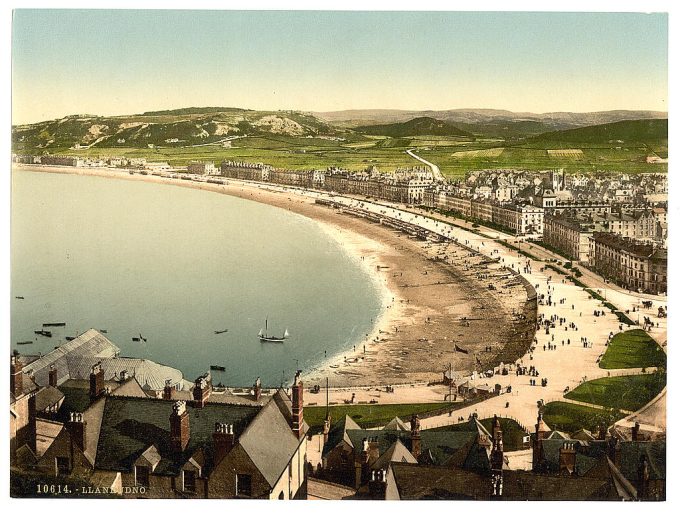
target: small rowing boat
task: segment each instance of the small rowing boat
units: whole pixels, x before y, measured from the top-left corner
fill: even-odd
[[[34,333],[43,336],[48,337],[52,337],[52,335],[51,331],[41,330],[35,330]]]
[[[224,371],[226,370],[224,366],[212,365],[210,367],[211,370],[220,371]]]

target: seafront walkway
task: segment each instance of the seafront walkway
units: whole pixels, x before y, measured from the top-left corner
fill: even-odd
[[[584,381],[623,372],[615,370],[606,371],[599,367],[599,360],[604,354],[609,336],[627,328],[598,300],[592,297],[582,288],[571,283],[564,275],[546,267],[544,262],[528,258],[484,235],[473,233],[440,220],[388,206],[335,195],[312,192],[315,197],[331,200],[345,206],[360,209],[406,222],[453,240],[487,257],[500,259],[502,264],[520,274],[535,287],[539,296],[538,315],[545,320],[555,319],[555,324],[546,331],[543,326],[536,332],[535,347],[513,364],[507,364],[511,370],[507,375],[486,376],[480,372],[459,381],[469,380],[474,385],[499,385],[504,393],[445,415],[424,419],[421,424],[423,428],[455,423],[458,417],[468,418],[473,412],[483,417],[496,415],[513,417],[527,427],[532,427],[536,419],[538,403],[562,399],[564,392],[575,388]],[[622,310],[638,308],[638,296],[633,293],[623,293],[612,290],[610,302]],[[651,309],[641,309],[640,313],[651,318],[655,326],[652,335],[665,342],[667,318],[658,318],[654,303]],[[537,376],[515,374],[518,367],[535,367]]]

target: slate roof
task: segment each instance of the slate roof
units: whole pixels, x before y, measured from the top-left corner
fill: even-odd
[[[95,463],[97,470],[129,471],[137,458],[153,444],[161,454],[161,460],[153,473],[165,475],[176,475],[184,463],[197,451],[204,447],[206,451],[208,465],[212,466],[212,435],[216,422],[233,424],[235,433],[240,434],[253,419],[259,410],[257,407],[216,404],[208,404],[202,408],[187,407],[190,420],[190,440],[182,456],[174,456],[170,448],[170,416],[174,402],[157,399],[125,398],[106,397]]]
[[[64,398],[64,394],[59,390],[49,385],[48,387],[40,389],[36,395],[36,412],[40,413],[48,408],[58,404]]]
[[[421,430],[421,453],[427,455],[434,465],[447,465],[457,453],[462,450],[469,450],[476,440],[478,433],[466,431],[433,431]],[[348,430],[347,433],[356,452],[360,451],[362,447],[362,440],[365,438],[377,440],[379,456],[383,454],[399,439],[407,449],[411,449],[411,431],[369,430]]]
[[[558,473],[560,469],[559,460],[559,452],[565,442],[574,444],[576,451],[576,464],[575,471],[578,476],[585,475],[598,464],[605,454],[604,448],[599,448],[596,446],[590,447],[577,440],[557,438],[549,440],[543,440],[542,444],[544,457],[547,468],[547,472],[554,473]]]
[[[633,483],[637,481],[638,474],[637,470],[642,456],[645,456],[647,460],[650,480],[666,479],[666,444],[665,440],[657,440],[655,441],[628,441],[618,442],[620,447],[617,460],[616,465],[626,479]]]
[[[261,473],[270,486],[273,487],[288,465],[300,442],[291,430],[289,417],[290,409],[286,410],[290,405],[290,400],[284,392],[280,391],[274,395],[273,399],[262,408],[239,437],[239,443]]]
[[[405,463],[393,463],[391,467],[393,477],[401,500],[463,499],[480,500],[489,499],[491,494],[491,484],[488,477],[471,471],[424,465]]]
[[[324,456],[339,444],[339,443],[343,441],[352,446],[352,442],[347,434],[347,430],[358,430],[362,428],[358,425],[350,416],[346,415],[332,426],[329,432],[328,439],[323,448],[322,456]]]
[[[395,430],[410,431],[410,427],[406,424],[398,417],[395,416],[389,423],[385,425],[383,429],[390,430]]]
[[[618,500],[619,496],[613,482],[608,478],[583,478],[575,476],[537,474],[525,471],[511,470],[503,471],[503,500]]]
[[[383,469],[387,469],[387,468],[391,462],[417,463],[416,459],[400,440],[396,440],[389,449],[378,458],[370,467],[375,470]]]

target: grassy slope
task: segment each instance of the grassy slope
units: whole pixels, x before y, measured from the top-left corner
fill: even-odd
[[[640,329],[631,330],[619,333],[612,338],[604,355],[600,362],[600,367],[606,369],[649,367],[666,365],[666,355],[656,342],[644,331]]]
[[[544,420],[551,429],[573,432],[583,428],[593,431],[600,425],[606,425],[607,427],[622,417],[613,410],[604,410],[587,407],[564,402],[551,402],[545,405],[544,416]]]
[[[566,398],[612,408],[633,411],[640,409],[660,393],[666,384],[666,373],[659,372],[651,374],[617,377],[607,377],[586,382],[567,394]]]
[[[366,404],[334,405],[329,407],[330,414],[333,421],[338,421],[348,414],[358,424],[362,427],[372,427],[384,425],[397,416],[407,422],[413,414],[420,414],[452,406],[452,403],[440,403],[402,404]],[[304,418],[313,431],[322,428],[326,410],[326,406],[313,406],[304,408]]]

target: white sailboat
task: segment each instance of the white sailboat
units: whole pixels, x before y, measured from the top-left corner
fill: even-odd
[[[265,330],[260,329],[258,336],[259,340],[262,342],[283,343],[285,339],[287,339],[290,335],[287,328],[285,330],[283,335],[279,337],[275,336],[268,335],[268,319],[265,319]]]

